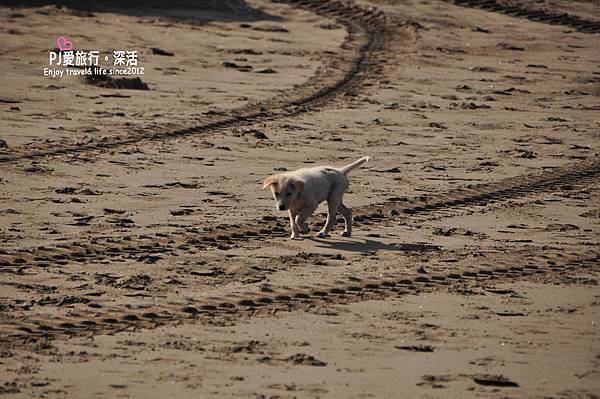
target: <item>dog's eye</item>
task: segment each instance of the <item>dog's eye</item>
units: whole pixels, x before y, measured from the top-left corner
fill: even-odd
[[[287,195],[285,196],[290,196],[291,194],[291,192],[289,192],[285,194]]]

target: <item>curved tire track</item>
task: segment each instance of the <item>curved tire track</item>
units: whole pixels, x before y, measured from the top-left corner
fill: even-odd
[[[39,247],[8,251],[0,249],[0,271],[19,272],[30,267],[45,267],[76,262],[102,261],[119,259],[153,263],[160,258],[162,254],[194,253],[200,250],[215,249],[225,250],[244,242],[288,236],[288,219],[266,216],[261,220],[250,224],[221,226],[207,231],[200,231],[194,228],[168,233],[158,233],[154,235],[146,235],[115,237],[97,237],[84,241],[61,244],[54,247]],[[393,223],[395,219],[415,218],[432,215],[442,217],[453,216],[456,212],[475,206],[482,206],[537,193],[550,192],[567,185],[584,187],[598,182],[600,174],[600,158],[595,158],[588,161],[567,165],[539,174],[528,174],[503,180],[499,182],[474,185],[444,193],[408,201],[404,201],[393,198],[386,202],[354,208],[354,220],[356,225],[364,224],[373,225]]]
[[[129,133],[123,137],[111,137],[85,143],[79,143],[56,146],[20,153],[0,156],[0,164],[23,159],[32,159],[49,156],[55,156],[92,151],[106,151],[120,146],[138,144],[142,141],[159,141],[188,136],[280,118],[298,115],[324,105],[341,94],[352,92],[368,77],[377,75],[385,61],[383,57],[387,44],[392,38],[393,27],[389,23],[384,13],[371,7],[364,7],[335,0],[274,0],[281,3],[286,3],[338,21],[346,27],[348,35],[341,48],[353,48],[356,54],[350,61],[338,56],[307,82],[279,95],[256,104],[249,105],[214,116],[204,123],[192,126],[174,129],[152,130],[144,130]]]
[[[578,16],[566,13],[560,14],[550,12],[540,9],[535,10],[522,6],[502,3],[495,0],[444,0],[450,3],[461,6],[471,8],[477,8],[492,12],[500,13],[520,18],[525,18],[532,21],[546,23],[556,25],[564,25],[584,33],[600,33],[600,22],[582,18]]]

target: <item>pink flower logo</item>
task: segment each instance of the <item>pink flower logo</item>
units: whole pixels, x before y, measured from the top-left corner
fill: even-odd
[[[62,36],[57,37],[56,42],[57,46],[60,51],[68,51],[73,49],[73,43],[64,36],[60,35]]]

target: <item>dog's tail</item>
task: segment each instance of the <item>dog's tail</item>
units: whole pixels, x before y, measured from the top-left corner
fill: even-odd
[[[342,174],[346,175],[352,170],[356,168],[364,163],[369,162],[372,158],[368,156],[365,156],[354,162],[346,166],[339,169]]]

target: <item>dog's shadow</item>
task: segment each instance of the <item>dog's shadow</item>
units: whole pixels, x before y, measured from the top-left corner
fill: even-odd
[[[438,246],[422,243],[390,243],[390,244],[371,239],[366,239],[362,240],[356,239],[350,239],[352,240],[330,238],[326,239],[315,237],[310,237],[309,239],[317,243],[317,247],[354,252],[367,253],[376,252],[380,250],[410,253],[418,253],[436,251],[440,249]]]

